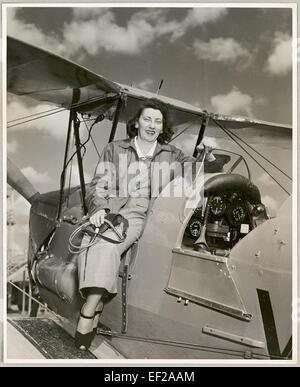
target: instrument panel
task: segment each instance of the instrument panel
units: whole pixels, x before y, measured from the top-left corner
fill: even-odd
[[[209,210],[211,215],[218,218],[223,216],[228,219],[229,224],[235,227],[239,226],[246,220],[248,211],[244,200],[240,195],[234,192],[230,194],[225,194],[213,196],[210,201],[210,206]]]
[[[204,222],[204,212],[208,211],[206,227],[206,242],[213,248],[232,248],[236,242],[246,235],[247,231],[251,229],[250,214],[247,202],[240,193],[227,191],[222,193],[216,194],[209,198],[206,206],[210,206],[204,210],[202,207],[198,207],[194,210],[194,214],[190,220],[185,232],[186,235],[193,240],[199,238]]]

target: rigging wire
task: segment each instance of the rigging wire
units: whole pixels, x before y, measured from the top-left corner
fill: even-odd
[[[31,114],[26,116],[21,117],[11,120],[10,120],[7,122],[8,124],[13,122],[23,120],[21,119],[26,119],[30,117],[35,117],[33,116],[39,115],[50,112],[60,109],[61,109],[63,108],[57,107],[55,108],[49,109],[45,111],[34,113]]]
[[[100,334],[127,340],[146,342],[155,344],[166,345],[189,349],[197,350],[201,350],[207,352],[219,353],[234,356],[244,356],[246,351],[228,349],[220,348],[216,347],[204,346],[192,343],[188,343],[184,342],[167,340],[158,339],[154,339],[147,337],[142,337],[132,336],[111,331],[107,332],[102,331]],[[64,320],[61,316],[56,313],[45,304],[44,304],[28,293],[23,289],[18,286],[13,282],[9,280],[8,283],[24,294],[50,313],[54,315],[59,321]],[[257,353],[251,351],[252,357],[259,359],[259,358],[285,360],[288,358],[286,357],[270,354],[269,355]]]
[[[91,132],[95,124],[103,120],[106,117],[102,114],[101,114],[95,119],[94,123],[91,126],[88,131],[88,137],[85,142],[80,144],[79,150],[80,152],[83,147],[86,152],[86,149],[85,144],[90,140],[91,136]],[[62,173],[64,173],[64,172],[73,158],[77,153],[77,149],[70,157],[63,170]],[[84,153],[85,155],[85,152]]]
[[[99,158],[99,160],[101,156],[99,151],[98,150],[98,149],[92,136],[90,136],[91,139],[95,149]],[[88,133],[89,131],[87,123],[87,120],[85,119],[84,118],[82,114],[82,122],[84,122],[86,130],[87,130]]]
[[[42,116],[37,117],[18,123],[12,125],[8,125],[7,128],[10,128],[20,125],[36,120],[52,115],[59,113],[63,111],[67,110],[69,109],[61,109],[61,110],[46,114],[45,114]]]
[[[248,164],[245,159],[244,157],[239,154],[238,153],[226,150],[226,152],[233,154],[237,156],[241,157],[245,164],[245,166],[247,170],[248,176],[248,178],[251,182],[251,174]],[[224,149],[222,149],[214,148],[215,151],[219,151],[224,152]]]
[[[39,114],[40,114],[40,116],[11,125],[6,126],[10,128],[23,124],[42,118],[68,110],[76,108],[91,102],[95,102],[99,100],[103,99],[103,97],[93,97],[83,102],[77,103],[72,104],[65,108],[61,108],[59,107],[48,110],[43,112],[30,114],[31,115],[14,120],[8,121],[8,123],[20,120],[24,118],[34,117],[35,116]],[[49,113],[47,112],[52,112],[53,113]],[[48,113],[49,114],[44,114],[44,113]]]
[[[212,117],[212,119],[229,137],[240,147],[265,171],[289,196],[291,194],[272,176],[252,155],[236,141],[233,137],[235,137],[241,141],[243,143],[268,162],[285,176],[292,181],[292,178],[289,176],[277,166],[265,157],[259,152],[252,147],[252,146],[248,144],[238,136],[227,128],[226,128],[220,124],[214,119]],[[167,143],[171,142],[182,134],[191,127],[192,123],[184,129],[174,137]]]
[[[178,341],[167,340],[150,338],[149,337],[135,336],[120,333],[111,331],[105,331],[100,328],[99,332],[100,334],[127,340],[145,342],[156,344],[166,345],[196,350],[200,350],[208,352],[214,352],[234,356],[245,356],[245,351],[215,347],[211,346],[205,346],[197,344]],[[251,355],[257,358],[263,358],[270,359],[271,356],[274,359],[286,359],[286,357],[271,354],[267,355],[253,352],[251,350]]]
[[[283,171],[276,165],[264,156],[254,148],[250,145],[247,143],[235,133],[233,133],[230,129],[226,128],[228,131],[230,133],[235,137],[238,139],[261,157],[268,162],[275,168],[279,171],[285,176],[292,181],[292,178]]]
[[[179,133],[168,141],[168,145],[170,143],[182,134],[192,126],[195,122],[192,122],[191,124],[186,127]]]
[[[279,186],[289,195],[291,194],[274,178],[259,162],[239,143],[224,126],[214,119],[212,117],[212,119],[216,124],[218,126],[236,143],[239,147],[245,151],[248,156],[264,170]]]
[[[57,314],[52,310],[45,304],[44,304],[38,300],[33,296],[28,293],[23,289],[22,289],[13,282],[9,280],[6,282],[13,286],[17,289],[22,293],[29,297],[30,298],[40,306],[45,309],[50,313],[54,315],[54,316],[60,320],[64,320],[63,319],[60,315]]]
[[[236,140],[236,138],[246,145],[261,157],[267,161],[288,178],[292,180],[290,176],[289,176],[269,160],[262,155],[239,137],[213,119],[213,120],[235,143],[245,151],[247,155],[253,159],[288,195],[289,193],[256,159],[244,148]],[[156,342],[171,345],[184,346],[188,345],[192,348],[210,351],[224,351],[224,349],[211,347],[206,347],[193,344],[160,340],[148,339],[152,342]],[[86,152],[85,144],[91,139],[98,155],[100,157],[97,147],[91,134],[92,129],[95,124],[105,118],[102,114],[97,117],[89,129],[84,118],[83,119],[88,135],[87,140],[83,143],[80,144],[80,150],[84,148],[84,155]],[[32,121],[61,112],[69,108],[55,108],[43,112],[43,116],[38,117],[19,123],[9,126],[9,128]],[[44,308],[45,308],[57,317],[58,315],[50,309],[10,281],[8,282],[20,291],[24,293]],[[121,335],[116,335],[117,337],[130,339],[133,340],[147,341],[147,338],[138,337]],[[72,166],[72,161],[77,151],[75,151],[66,164],[64,169],[71,163],[69,182],[69,191],[70,189]],[[169,141],[169,143],[174,140],[190,128],[194,124],[192,123]],[[252,355],[257,355],[263,357],[269,358],[269,356],[261,354],[256,354],[252,353]],[[14,122],[28,117],[23,117],[9,122]],[[42,113],[36,113],[29,116],[32,117]],[[243,353],[242,351],[233,351],[231,352]],[[283,357],[276,356],[278,359],[282,359]],[[103,119],[98,119],[100,117]]]

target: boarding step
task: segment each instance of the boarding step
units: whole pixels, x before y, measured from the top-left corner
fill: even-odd
[[[7,321],[14,327],[47,359],[96,359],[95,355],[89,351],[84,351],[78,350],[75,346],[73,337],[68,333],[59,325],[55,321],[50,318],[31,317],[27,318],[21,317],[20,318],[8,319]]]

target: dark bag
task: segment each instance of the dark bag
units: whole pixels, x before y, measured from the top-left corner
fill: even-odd
[[[98,242],[100,237],[112,243],[120,243],[125,240],[128,227],[128,221],[121,214],[111,214],[106,215],[104,224],[96,231],[94,226],[88,220],[80,224],[72,233],[69,238],[69,251],[71,256],[66,248],[66,252],[58,255],[55,245],[63,243],[68,243],[68,239],[64,239],[71,225],[64,223],[61,227],[56,230],[54,240],[53,238],[54,245],[51,253],[46,251],[41,254],[35,266],[36,280],[41,286],[49,290],[68,303],[72,303],[79,296],[78,285],[77,254]],[[85,234],[89,235],[91,239],[88,245],[82,246],[82,239]]]

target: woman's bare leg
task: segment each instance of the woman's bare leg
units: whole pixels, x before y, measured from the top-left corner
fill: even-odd
[[[81,312],[84,316],[91,317],[95,315],[96,310],[101,310],[102,306],[102,297],[104,293],[104,289],[100,288],[90,288],[88,294],[86,301],[81,310]],[[77,327],[77,331],[83,334],[90,332],[93,328],[93,319],[87,319],[80,317],[78,323]]]

